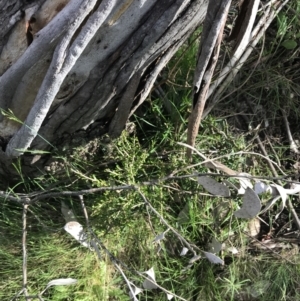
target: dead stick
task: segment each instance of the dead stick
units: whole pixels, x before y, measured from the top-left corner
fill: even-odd
[[[25,296],[26,300],[28,300],[27,283],[27,254],[26,241],[27,231],[26,227],[27,217],[27,210],[29,205],[28,204],[24,204],[23,207],[23,213],[22,217],[23,221],[22,238],[22,242],[23,260],[22,270],[23,272],[23,293]]]

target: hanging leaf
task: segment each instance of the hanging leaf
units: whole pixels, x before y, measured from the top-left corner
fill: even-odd
[[[209,251],[212,253],[217,253],[221,251],[222,249],[222,245],[223,247],[222,243],[221,243],[214,238],[213,238],[211,243],[209,245]]]
[[[182,252],[181,250],[180,256],[185,256],[187,254],[188,250],[188,248],[184,247],[183,246]]]
[[[300,192],[300,184],[294,183],[293,182],[290,189],[285,189],[285,190],[288,195],[292,195],[296,194]]]
[[[225,197],[229,197],[230,195],[230,190],[225,185],[218,182],[214,179],[210,177],[206,176],[200,176],[202,177],[198,177],[198,183],[204,187],[208,192],[214,195],[216,195]]]
[[[75,221],[70,221],[72,222],[68,222],[64,227],[65,231],[69,233],[72,236],[81,244],[86,247],[89,247],[88,238],[87,240],[87,235],[83,230],[83,226],[79,223]]]
[[[286,206],[287,194],[289,190],[285,189],[281,186],[276,184],[273,184],[269,187],[272,187],[273,191],[273,194],[276,193],[276,196],[270,199],[267,203],[265,207],[261,212],[261,214],[264,213],[272,207],[276,202],[278,200],[281,198],[282,200],[280,207],[279,213],[276,214],[275,219],[276,220],[279,216],[285,207]]]
[[[153,267],[151,267],[148,271],[144,272],[146,274],[153,280],[155,281],[155,273]]]
[[[155,284],[151,278],[147,278],[143,283],[144,290],[145,289],[149,290],[156,289],[157,289],[157,285]]]
[[[54,286],[61,286],[72,285],[77,283],[77,279],[69,278],[61,278],[59,279],[55,279],[49,282],[46,287],[40,294],[41,295],[45,294],[44,293],[49,287]]]
[[[260,200],[258,196],[252,189],[248,188],[247,188],[245,193],[243,197],[243,201],[242,208],[233,213],[238,218],[243,218],[247,219],[255,217],[260,211],[261,209],[261,204]]]
[[[251,177],[251,175],[246,173],[240,173],[237,175],[244,176],[242,177],[237,177],[238,181],[239,179],[240,184],[240,188],[238,189],[238,193],[239,195],[243,195],[248,187],[252,189],[253,187],[252,183],[251,182],[247,177],[246,179],[246,176]]]
[[[276,201],[280,199],[280,196],[278,195],[272,198],[267,202],[265,208],[259,213],[261,214],[265,213],[268,210],[276,203]]]
[[[159,242],[165,238],[165,232],[162,233],[156,236],[154,240],[153,239],[153,243],[155,243]]]
[[[158,288],[157,287],[156,283],[154,270],[152,266],[152,268],[145,272],[144,273],[148,275],[147,279],[145,279],[144,283],[143,281],[143,286],[144,288],[149,290],[154,289]]]
[[[225,249],[227,250],[227,251],[233,254],[234,254],[234,255],[239,253],[238,249],[235,247],[229,247]]]
[[[262,182],[256,182],[254,188],[255,193],[257,194],[261,194],[267,192],[272,193],[272,189],[271,186],[266,184]]]
[[[61,211],[64,218],[66,222],[67,223],[71,221],[77,221],[77,220],[73,211],[73,210],[68,207],[64,201],[61,201]]]
[[[76,284],[78,280],[77,279],[69,278],[59,278],[61,279],[56,279],[51,281],[47,284],[47,288],[51,287],[52,286],[64,286],[69,285]]]
[[[275,219],[276,220],[282,212],[284,209],[286,205],[287,195],[286,191],[282,186],[275,184],[274,185],[278,191],[282,200],[281,204],[280,205],[280,209],[279,213],[276,214]]]
[[[220,226],[228,215],[229,214],[231,214],[230,209],[231,206],[230,206],[229,202],[223,201],[224,202],[219,202],[219,204],[214,207],[212,212],[215,224],[217,227],[221,227]]]
[[[203,250],[203,252],[205,256],[211,263],[224,265],[224,261],[219,257],[214,254],[209,252],[204,252]]]
[[[286,203],[287,195],[286,191],[282,186],[275,184],[274,185],[276,188],[284,203]]]
[[[129,295],[130,299],[137,299],[134,297],[143,291],[141,288],[140,288],[136,286],[132,283],[130,283],[131,288],[133,292],[133,295],[131,291],[130,290]]]
[[[174,298],[174,295],[168,294],[167,292],[166,296],[167,294],[167,300],[170,300]]]
[[[179,213],[177,219],[179,224],[183,224],[189,222],[189,203],[186,203],[184,207]]]

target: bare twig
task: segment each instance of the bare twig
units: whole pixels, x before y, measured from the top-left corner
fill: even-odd
[[[9,194],[11,193],[5,193],[7,192],[0,191],[0,197],[6,199],[22,204],[23,204],[22,199],[22,197],[14,197]]]
[[[96,242],[97,241],[93,238],[97,237],[89,225],[89,221],[87,211],[83,200],[83,196],[81,195],[79,196],[86,220],[87,226],[91,234],[92,238],[91,245],[96,252],[97,255],[99,260],[101,260],[101,254]],[[115,260],[112,260],[112,261],[114,265],[118,270],[122,276],[128,287],[131,293],[133,300],[138,301],[138,299],[136,298],[131,286],[130,282],[120,266],[119,266]],[[113,258],[109,252],[110,259],[112,259]],[[102,242],[100,245],[103,246]],[[105,250],[107,250],[106,247]],[[98,239],[96,240],[99,241]]]
[[[180,300],[184,301],[188,301],[187,300],[167,290],[161,286],[159,285],[151,279],[140,272],[128,267],[127,265],[122,262],[121,262],[111,253],[99,239],[95,233],[94,232],[92,228],[90,228],[92,237],[92,245],[94,248],[97,254],[99,259],[101,259],[101,256],[100,251],[97,245],[98,244],[104,251],[109,257],[111,261],[121,274],[127,285],[133,297],[134,296],[135,296],[130,282],[124,272],[121,266],[125,268],[125,269],[142,277],[147,280],[153,284],[155,284],[157,288],[161,289],[163,291],[167,294],[172,295]],[[134,300],[138,301],[136,298]]]
[[[146,279],[153,284],[155,284],[157,288],[158,288],[167,294],[172,295],[178,299],[183,301],[187,301],[187,300],[175,294],[174,293],[167,290],[163,287],[156,283],[157,282],[152,281],[152,279],[146,276],[142,273],[138,271],[135,271],[135,273],[144,278],[145,279]]]
[[[81,203],[82,208],[86,221],[87,228],[90,229],[90,227],[88,215],[86,207],[83,199],[83,195],[78,195],[79,198]]]
[[[148,277],[141,272],[135,270],[129,267],[125,264],[124,263],[119,261],[105,246],[99,239],[95,234],[93,231],[93,237],[94,241],[98,243],[105,252],[107,254],[114,265],[116,264],[119,266],[117,267],[123,266],[127,270],[142,277],[152,283],[156,285],[156,287],[160,289],[167,294],[172,295],[178,299],[183,301],[187,301],[187,300],[167,290],[166,289],[155,282],[151,280],[152,279]]]
[[[122,185],[118,186],[110,186],[106,187],[94,188],[76,191],[67,191],[55,192],[51,192],[43,194],[40,194],[30,200],[30,204],[31,204],[43,199],[53,197],[73,196],[76,196],[88,194],[92,194],[103,191],[107,191],[126,190],[130,190],[134,189],[135,186],[131,185]]]
[[[168,223],[162,216],[151,204],[147,199],[143,193],[141,192],[139,188],[136,188],[136,191],[140,194],[143,199],[145,203],[157,217],[159,217],[161,222],[169,229],[174,233],[179,240],[183,242],[186,247],[192,252],[194,256],[197,256],[197,254],[194,248],[201,252],[202,250],[197,247],[198,246],[193,245],[193,246],[179,233],[171,226]]]
[[[286,113],[282,108],[281,110],[283,117],[285,125],[288,138],[290,144],[290,148],[291,152],[298,154],[299,154],[299,151],[297,145],[294,140],[292,135],[291,132],[289,124]]]
[[[179,170],[175,170],[172,174],[173,176],[178,173],[186,170],[192,168],[203,165],[207,165],[205,164],[211,162],[224,158],[227,158],[238,155],[244,155],[242,154],[249,155],[253,155],[261,157],[268,161],[277,166],[277,167],[284,176],[287,176],[285,172],[280,168],[278,163],[275,162],[268,157],[262,154],[256,152],[244,151],[240,151],[224,155],[219,156],[211,159],[207,158],[202,153],[197,150],[197,154],[201,156],[204,160],[204,161],[194,164],[188,166]],[[189,147],[187,144],[182,143],[178,143],[178,144],[183,145]],[[255,178],[255,176],[252,177]]]
[[[135,293],[134,293],[131,285],[130,282],[125,274],[119,265],[115,262],[114,261],[114,265],[118,270],[122,276],[126,283],[131,293],[131,295],[133,299],[133,300],[138,301],[138,300],[135,295]]]
[[[291,0],[286,0],[282,2],[277,0],[270,0],[265,6],[267,6],[251,34],[251,40],[247,46],[247,48],[243,48],[243,53],[239,50],[237,51],[239,54],[239,58],[235,55],[222,71],[217,79],[211,86],[209,91],[208,96],[209,97],[214,93],[213,99],[211,99],[208,106],[203,113],[203,117],[207,116],[208,114],[213,108],[220,100],[220,96],[224,90],[225,90],[247,60],[250,55],[259,41],[263,36],[267,29],[283,7]],[[229,95],[232,93],[231,91]]]
[[[196,178],[200,176],[210,176],[215,177],[234,178],[238,176],[225,174],[221,175],[218,173],[197,173],[189,174],[178,176],[174,176],[173,173],[165,177],[148,181],[142,182],[137,185],[106,186],[102,187],[75,191],[43,191],[36,193],[34,193],[35,197],[31,197],[30,198],[31,194],[20,194],[20,197],[9,197],[11,193],[6,193],[0,190],[0,198],[7,199],[16,202],[20,204],[32,204],[44,199],[51,198],[69,196],[75,196],[91,194],[97,193],[103,191],[131,190],[135,190],[137,187],[148,186],[160,185],[163,181],[178,180],[183,179]],[[300,184],[298,181],[290,180],[286,178],[287,176],[276,177],[266,176],[257,176],[247,175],[238,175],[239,178],[253,179],[257,179],[269,181],[278,181],[282,180],[288,183]],[[290,177],[294,175],[289,175]]]
[[[189,145],[194,146],[197,135],[199,130],[199,126],[201,121],[204,108],[208,95],[209,88],[216,64],[218,60],[221,43],[226,20],[231,0],[225,0],[217,2],[209,1],[207,13],[204,24],[197,60],[197,64],[193,84],[194,88],[193,105],[188,124],[187,141]],[[187,148],[187,158],[190,159],[192,154],[191,148]]]
[[[250,238],[254,240],[265,248],[267,249],[277,256],[290,263],[294,265],[297,264],[284,257],[280,254],[276,252],[266,244],[263,242],[254,237],[253,237],[246,232],[244,231],[242,232]]]
[[[182,145],[188,148],[190,148],[197,153],[200,157],[204,159],[204,161],[188,167],[188,168],[195,167],[199,165],[204,165],[209,168],[211,168],[222,171],[229,175],[236,175],[240,173],[231,169],[219,162],[217,160],[221,158],[235,155],[246,154],[254,154],[262,157],[267,160],[268,164],[269,164],[270,168],[274,169],[274,168],[273,164],[277,166],[280,171],[285,175],[286,175],[283,170],[279,167],[277,163],[273,161],[269,158],[267,153],[264,148],[262,150],[264,154],[263,155],[258,153],[240,151],[236,153],[233,153],[221,156],[211,159],[209,159],[199,151],[195,148],[190,146],[190,145],[184,143],[178,142],[179,145]],[[257,135],[257,140],[260,145],[260,146],[264,147],[263,146],[258,136]],[[177,172],[173,172],[173,175],[178,172],[176,171]],[[278,178],[278,173],[277,176]]]
[[[293,217],[293,219],[298,229],[299,231],[300,229],[300,220],[296,212],[290,199],[289,197],[287,200],[287,205]],[[267,157],[268,157],[268,154],[258,134],[255,138],[263,154]],[[273,161],[269,160],[268,159],[268,164],[274,177],[278,178],[278,174],[273,164]],[[283,187],[283,184],[281,180],[279,179],[275,180]],[[248,117],[246,116],[242,116],[247,120],[245,121],[249,122]],[[249,104],[249,108],[252,109],[252,108]]]
[[[26,223],[27,221],[27,210],[29,205],[28,204],[24,204],[23,207],[23,213],[22,218],[23,222],[22,237],[22,243],[23,261],[22,269],[23,273],[23,294],[25,295],[26,301],[28,296],[27,287],[27,250],[26,245],[27,227]]]

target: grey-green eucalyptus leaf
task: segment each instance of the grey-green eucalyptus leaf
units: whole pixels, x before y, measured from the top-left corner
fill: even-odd
[[[208,192],[214,195],[222,196],[225,197],[229,197],[230,195],[230,191],[228,187],[223,184],[218,182],[214,179],[208,176],[200,176],[202,177],[198,177],[198,183],[204,187]]]

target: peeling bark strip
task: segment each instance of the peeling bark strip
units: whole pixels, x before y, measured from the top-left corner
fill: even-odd
[[[251,0],[244,0],[241,4],[240,11],[236,21],[234,27],[230,36],[230,40],[235,40],[235,44],[233,48],[233,52],[235,52],[242,40],[245,35],[246,30],[249,26],[253,27],[253,22],[251,25],[251,19],[253,19],[253,14],[255,18],[255,16],[257,12],[259,1]]]
[[[205,109],[203,113],[203,117],[207,116],[213,108],[220,100],[222,93],[223,93],[247,60],[250,55],[255,48],[257,44],[264,35],[271,23],[276,17],[283,7],[288,4],[292,0],[286,0],[282,2],[281,0],[271,0],[267,3],[265,3],[262,10],[262,14],[259,19],[254,28],[253,27],[255,19],[257,15],[258,7],[260,0],[255,0],[249,12],[251,12],[251,17],[246,30],[246,37],[249,37],[248,33],[250,32],[250,41],[243,38],[241,42],[235,51],[234,54],[228,63],[222,70],[217,79],[212,83],[208,93],[208,97],[213,96],[210,100],[209,105]]]
[[[208,90],[210,85],[214,70],[217,62],[224,29],[231,0],[224,0],[220,2],[217,0],[210,0],[206,17],[203,28],[203,33],[202,33],[198,56],[198,60],[195,73],[194,82],[194,102],[192,111],[189,120],[188,126],[187,143],[193,147],[197,136],[202,115],[207,97]],[[192,153],[192,149],[187,147],[187,157],[190,158]]]
[[[121,134],[125,127],[134,99],[142,74],[140,72],[136,72],[132,77],[130,81],[127,86],[126,90],[122,96],[120,103],[116,112],[109,126],[109,130],[108,133],[111,138],[115,138],[119,136]]]

